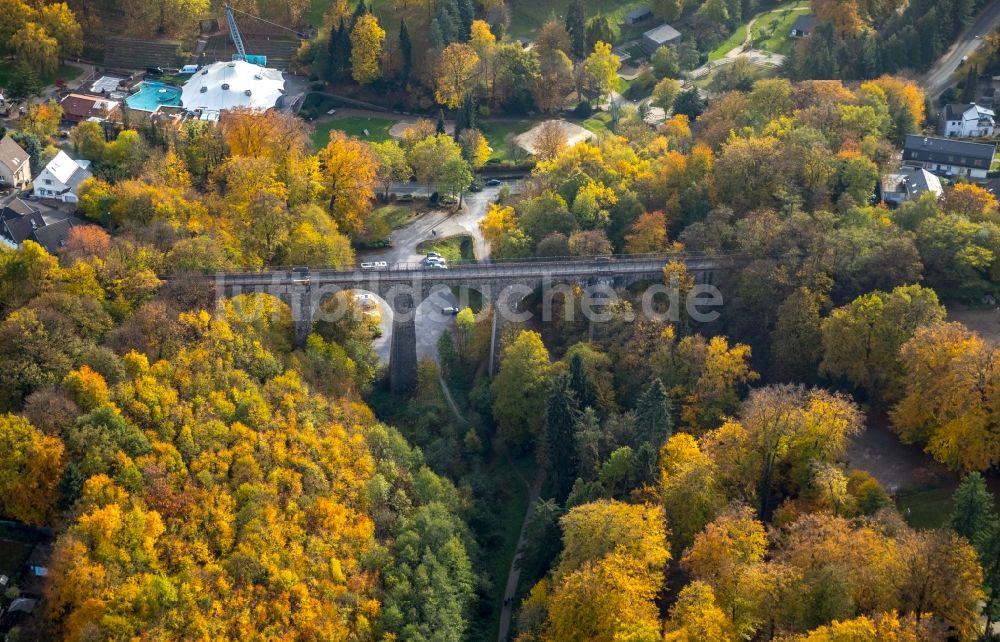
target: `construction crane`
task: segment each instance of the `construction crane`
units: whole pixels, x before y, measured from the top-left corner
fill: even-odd
[[[267,59],[265,55],[247,54],[243,40],[235,20],[234,13],[235,12],[290,32],[303,39],[307,38],[307,35],[290,28],[233,8],[228,2],[225,5],[225,14],[231,36],[237,51],[233,56],[233,60],[239,60],[248,62],[262,66],[266,66]]]

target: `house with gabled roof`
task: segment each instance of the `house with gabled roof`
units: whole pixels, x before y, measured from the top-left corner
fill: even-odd
[[[939,175],[952,176],[963,176],[986,179],[992,165],[996,149],[995,144],[963,141],[954,139],[908,135],[905,141],[902,158],[905,164],[913,167],[922,168]]]
[[[76,203],[78,199],[76,191],[80,183],[93,175],[89,170],[90,161],[82,160],[78,161],[71,158],[63,151],[59,151],[57,155],[51,160],[33,181],[34,195],[40,198],[47,198],[60,200],[67,203]]]
[[[8,133],[0,141],[0,187],[9,187],[22,188],[31,182],[31,176],[29,158],[28,153],[16,143]]]

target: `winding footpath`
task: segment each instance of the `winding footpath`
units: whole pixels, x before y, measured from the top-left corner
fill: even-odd
[[[514,607],[514,600],[519,582],[521,572],[519,561],[523,553],[527,526],[533,513],[534,507],[539,499],[546,475],[545,469],[540,466],[537,471],[529,492],[528,505],[508,575],[504,593],[504,599],[500,616],[498,642],[506,642],[510,634],[510,628]]]

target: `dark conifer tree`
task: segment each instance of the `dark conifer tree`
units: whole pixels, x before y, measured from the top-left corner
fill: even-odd
[[[412,43],[404,19],[400,24],[399,36],[400,50],[403,62],[400,77],[401,82],[404,84],[408,81],[412,70]]]
[[[561,374],[554,379],[547,402],[545,420],[545,452],[548,459],[552,491],[556,501],[562,505],[568,495],[578,474],[578,461],[575,440],[575,431],[579,410],[578,402],[570,386],[569,375]]]
[[[565,25],[571,39],[571,47],[573,55],[578,59],[584,59],[587,55],[586,29],[585,24],[586,18],[583,0],[571,0],[567,9]]]

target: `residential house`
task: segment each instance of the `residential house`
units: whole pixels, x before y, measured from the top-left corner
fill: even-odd
[[[0,141],[0,187],[10,187],[21,188],[31,182],[29,155],[7,134]]]
[[[908,135],[905,141],[902,158],[906,165],[924,169],[936,174],[950,176],[966,176],[972,178],[986,178],[992,164],[996,149],[995,144],[977,143],[946,138],[926,137],[918,135]]]
[[[111,118],[120,106],[120,102],[100,96],[70,93],[59,102],[63,110],[63,120],[75,124],[93,118],[103,120]]]
[[[33,183],[33,192],[36,197],[56,199],[68,203],[76,203],[78,199],[76,190],[80,183],[91,176],[89,169],[90,161],[82,160],[78,161],[71,159],[64,151],[59,151],[57,155],[51,160],[35,179]]]
[[[31,240],[42,246],[51,254],[57,253],[68,238],[72,228],[84,224],[83,220],[73,216],[64,209],[53,208],[16,198],[0,209],[0,243],[14,249],[20,247],[24,241]]]
[[[623,21],[626,26],[633,26],[651,19],[653,15],[650,6],[643,6],[625,14]]]
[[[972,103],[970,104],[948,104],[940,111],[938,127],[938,134],[947,137],[958,137],[963,138],[992,136],[995,129],[995,111]]]
[[[646,53],[651,55],[657,49],[662,46],[679,44],[682,35],[675,28],[668,24],[664,23],[652,29],[643,34],[641,46]]]
[[[903,165],[896,171],[886,175],[882,180],[879,187],[882,201],[888,205],[896,207],[906,201],[920,198],[923,194],[932,193],[939,197],[943,194],[943,189],[940,179],[923,168],[913,167]]]
[[[817,24],[816,15],[808,14],[797,17],[794,23],[790,35],[793,38],[806,38],[810,36],[814,30]]]

